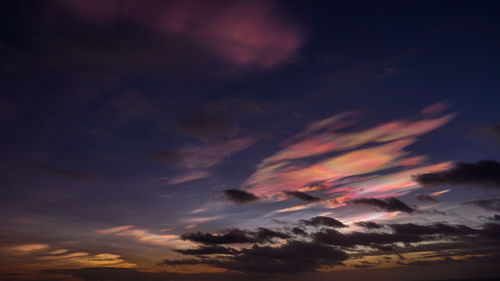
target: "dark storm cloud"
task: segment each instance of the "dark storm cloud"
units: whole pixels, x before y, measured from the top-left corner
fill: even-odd
[[[185,240],[188,240],[194,242],[211,245],[223,244],[244,243],[260,243],[273,242],[273,239],[286,239],[290,238],[290,235],[286,233],[272,230],[266,228],[260,227],[256,231],[244,230],[235,228],[223,232],[217,235],[215,235],[208,233],[197,232],[184,234],[180,237]]]
[[[228,248],[216,245],[212,245],[214,246],[207,246],[201,247],[194,249],[176,250],[176,252],[186,255],[202,255],[221,254],[234,254],[238,253],[238,251],[232,248]]]
[[[260,227],[255,234],[255,238],[256,242],[261,242],[259,243],[271,241],[275,238],[286,239],[290,238],[290,235],[286,233],[276,231],[261,227]]]
[[[391,212],[395,211],[399,211],[408,213],[412,213],[416,210],[402,201],[393,197],[383,199],[369,198],[365,198],[355,199],[350,201],[351,204],[362,204],[367,205],[374,206],[382,210]]]
[[[299,236],[306,236],[307,234],[307,232],[301,228],[297,227],[295,227],[292,229],[292,233]]]
[[[488,223],[484,225],[483,228],[480,233],[486,237],[493,240],[499,240],[500,238],[500,224],[494,223]]]
[[[482,208],[486,210],[495,211],[500,211],[500,198],[495,198],[497,199],[491,199],[479,200],[464,202],[463,204],[467,205],[471,205]]]
[[[348,227],[341,222],[333,218],[324,216],[317,216],[307,220],[301,220],[300,222],[305,225],[317,227],[323,226],[337,228],[341,228]]]
[[[427,202],[438,203],[438,200],[431,196],[427,194],[417,194],[416,197],[416,199],[423,202]]]
[[[231,229],[219,235],[213,235],[209,233],[196,232],[192,233],[183,234],[181,237],[182,239],[200,243],[205,244],[221,244],[244,243],[251,243],[256,241],[253,236],[252,238],[252,233],[248,231],[237,229]]]
[[[445,185],[458,186],[475,186],[487,188],[500,188],[500,163],[493,160],[484,160],[474,163],[457,162],[451,169],[439,172],[415,175],[413,180],[424,186],[441,186]]]
[[[499,221],[500,223],[500,215],[496,215],[496,214],[488,219],[495,221]]]
[[[384,227],[383,225],[375,223],[376,222],[367,222],[361,221],[363,222],[355,222],[355,225],[369,229],[378,229]]]
[[[313,196],[304,192],[296,191],[285,191],[284,193],[289,196],[292,197],[294,197],[300,200],[308,202],[316,202],[321,200],[321,198]]]
[[[240,253],[226,259],[220,259],[184,260],[165,260],[162,264],[167,265],[194,264],[194,263],[211,265],[227,269],[228,270],[249,273],[281,274],[288,274],[308,272],[312,272],[323,266],[331,266],[339,264],[348,258],[347,254],[332,247],[316,242],[288,241],[287,243],[278,247],[274,247],[266,246],[262,247],[255,245],[251,248],[246,249],[242,249]]]
[[[225,196],[230,200],[238,204],[243,204],[259,200],[259,197],[247,191],[239,189],[229,189],[224,191]]]
[[[32,166],[40,170],[54,174],[66,177],[77,179],[86,179],[91,178],[87,175],[82,173],[67,169],[60,168],[43,162],[32,160],[30,162]]]

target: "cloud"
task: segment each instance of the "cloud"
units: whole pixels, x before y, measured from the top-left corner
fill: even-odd
[[[26,244],[15,246],[9,247],[8,250],[17,253],[24,254],[33,252],[38,251],[46,250],[50,248],[50,246],[46,244],[37,243],[35,244]]]
[[[176,250],[176,252],[186,255],[207,255],[220,254],[224,254],[231,255],[240,252],[232,248],[228,248],[216,245],[212,245],[214,246],[205,246],[194,249],[192,249]]]
[[[323,154],[334,151],[341,151],[355,148],[368,143],[379,143],[398,140],[398,139],[413,138],[431,131],[449,122],[454,116],[452,113],[435,119],[425,119],[414,121],[394,121],[382,124],[362,131],[341,133],[335,131],[338,129],[348,127],[357,121],[352,117],[356,115],[352,113],[342,113],[311,124],[301,133],[294,138],[304,138],[287,146],[283,149],[272,156],[262,161],[261,165],[268,165],[277,162],[302,158]],[[326,132],[318,132],[318,131],[326,130]]]
[[[218,234],[214,234],[198,232],[188,233],[181,236],[183,240],[188,240],[193,242],[205,244],[210,245],[227,244],[250,243],[260,243],[273,242],[274,239],[286,239],[290,238],[290,235],[286,233],[275,231],[265,228],[260,227],[256,231],[244,230],[235,228],[227,230],[223,232]]]
[[[234,271],[249,273],[282,274],[290,274],[307,272],[311,272],[323,267],[337,265],[348,258],[347,254],[334,248],[320,243],[313,242],[295,241],[293,240],[277,247],[264,246],[262,247],[255,245],[251,248],[241,250],[238,254],[226,259],[217,259],[189,260],[185,261],[179,260],[164,260],[163,265],[177,265],[185,263],[196,263],[212,265]]]
[[[230,200],[238,204],[244,204],[255,201],[258,201],[259,199],[260,198],[255,195],[247,191],[239,189],[229,189],[224,191],[225,196]]]
[[[307,234],[307,232],[303,229],[298,227],[294,227],[292,230],[292,233],[299,236],[306,236]]]
[[[475,186],[487,188],[500,188],[500,163],[493,160],[483,160],[476,163],[471,163],[459,162],[449,169],[444,171],[438,172],[415,175],[414,180],[424,186],[441,186],[445,185],[458,186]]]
[[[112,227],[114,228],[100,229],[94,231],[98,233],[100,234],[107,235],[112,234],[126,230],[127,230],[134,227],[134,225],[123,225],[125,226]]]
[[[103,235],[112,235],[118,237],[122,237],[131,238],[136,241],[141,243],[154,245],[161,246],[168,246],[176,248],[184,248],[192,245],[188,242],[182,241],[180,235],[166,234],[156,234],[143,229],[137,229],[132,225],[125,225],[123,226],[116,227],[105,229],[99,229],[94,231],[97,233]]]
[[[430,195],[428,194],[417,194],[415,198],[420,201],[425,202],[438,203],[439,201]]]
[[[300,222],[305,225],[317,227],[322,226],[337,228],[341,228],[348,227],[340,221],[330,217],[322,216],[317,216],[307,220],[301,220]]]
[[[124,21],[163,34],[187,38],[196,43],[224,61],[237,66],[255,66],[263,68],[270,68],[286,62],[301,46],[305,38],[302,30],[297,26],[288,22],[282,17],[280,12],[272,3],[265,1],[239,1],[233,2],[217,1],[209,2],[195,0],[181,1],[143,1],[137,0],[111,1],[105,5],[95,0],[71,0],[58,4],[79,17],[95,24],[107,26],[120,23]]]
[[[408,243],[411,242],[419,242],[423,240],[420,236],[412,234],[383,233],[372,233],[356,232],[352,232],[345,234],[340,232],[333,229],[326,229],[319,232],[314,233],[313,236],[314,241],[324,243],[329,245],[333,245],[347,247],[352,247],[360,245],[367,246],[376,245],[374,246],[392,244],[398,242]]]
[[[471,205],[482,208],[486,210],[495,211],[500,211],[500,198],[495,198],[497,199],[491,199],[479,200],[464,202],[463,204],[467,205]]]
[[[251,137],[242,137],[240,138],[234,138],[220,142],[212,143],[213,142],[198,144],[200,145],[186,145],[172,151],[158,152],[152,154],[153,158],[166,162],[181,171],[178,175],[166,181],[169,184],[178,184],[191,181],[209,177],[211,174],[210,169],[218,165],[228,158],[253,145],[258,139]]]
[[[285,191],[284,193],[289,196],[294,197],[300,200],[308,202],[316,202],[321,200],[321,198],[313,196],[304,192],[296,191]]]
[[[211,174],[211,173],[207,171],[202,171],[194,170],[192,171],[188,171],[177,175],[167,180],[168,185],[182,184],[181,183],[189,182],[201,179],[208,178]]]
[[[430,225],[421,225],[410,223],[404,224],[393,224],[389,225],[396,233],[400,234],[423,235],[433,235],[437,234],[442,235],[456,235],[460,236],[473,234],[477,234],[478,231],[464,225],[449,225],[441,223],[438,223]]]
[[[384,227],[383,225],[375,223],[376,222],[355,222],[355,225],[369,229],[378,229]]]
[[[500,223],[500,215],[498,215],[496,214],[488,219],[495,221],[499,221]]]
[[[374,206],[382,210],[392,212],[397,211],[409,213],[412,213],[416,210],[402,201],[393,197],[389,198],[382,199],[370,198],[364,198],[356,199],[349,201],[352,204],[362,204],[367,205]]]
[[[185,145],[175,150],[163,152],[157,152],[153,154],[154,158],[165,161],[174,165],[180,168],[196,170],[211,168],[221,163],[225,159],[249,147],[255,143],[256,139],[252,137],[243,137],[226,140],[228,141],[218,143],[205,143],[198,145]]]
[[[162,246],[181,247],[190,246],[186,242],[182,241],[178,235],[168,234],[158,234],[152,233],[146,230],[140,229],[129,229],[131,230],[126,230],[113,234],[114,236],[121,237],[128,237],[142,243],[155,245]]]
[[[245,185],[251,187],[249,190],[257,195],[268,195],[277,193],[288,190],[297,190],[313,183],[338,180],[347,177],[374,172],[392,167],[397,164],[396,160],[407,153],[401,150],[415,141],[410,139],[405,139],[392,142],[375,147],[356,150],[323,160],[314,164],[306,166],[291,166],[286,162],[271,165],[260,168],[245,182]]]
[[[255,172],[242,185],[258,196],[273,196],[286,191],[334,190],[346,180],[360,178],[366,178],[368,174],[392,168],[402,168],[406,170],[393,172],[400,177],[392,179],[391,184],[378,183],[375,187],[370,186],[362,187],[354,191],[354,195],[358,192],[367,192],[371,191],[385,193],[389,190],[402,193],[419,186],[413,182],[407,170],[410,166],[416,169],[423,169],[422,165],[426,160],[425,156],[409,156],[404,149],[417,141],[416,137],[439,128],[453,119],[454,114],[438,116],[438,112],[434,114],[421,114],[411,120],[397,120],[384,123],[374,127],[356,130],[351,127],[358,122],[359,113],[349,112],[340,114],[309,124],[303,131],[284,142],[284,147],[272,155],[264,159],[258,164]],[[432,171],[446,168],[445,162],[440,165],[427,165]],[[442,110],[442,107],[436,107],[437,111]]]
[[[388,225],[391,232],[341,232],[332,228],[325,228],[310,234],[300,228],[296,227],[289,231],[296,236],[300,236],[300,242],[287,233],[283,233],[261,228],[252,231],[248,230],[232,229],[216,234],[212,234],[197,232],[183,235],[203,245],[193,249],[177,251],[182,254],[196,256],[196,258],[184,259],[167,259],[161,263],[171,269],[177,266],[210,266],[234,272],[273,274],[281,274],[298,273],[330,269],[336,265],[355,265],[367,259],[374,260],[385,258],[390,254],[406,255],[399,259],[404,259],[409,263],[419,260],[436,259],[442,258],[442,250],[447,250],[446,255],[453,253],[454,257],[484,256],[489,258],[498,248],[496,242],[500,237],[500,225],[495,223],[488,223],[477,229],[462,225],[452,225],[441,223],[422,225],[410,223]],[[217,244],[254,244],[252,245],[240,245],[236,248],[221,247]],[[381,225],[364,223],[357,224],[364,227],[381,228]],[[453,242],[435,243],[436,240],[448,240]],[[272,240],[276,237],[280,238],[279,244]],[[344,251],[340,248],[348,248],[349,256]],[[471,259],[470,262],[481,262],[479,259],[475,261]],[[402,242],[406,247],[401,247]]]

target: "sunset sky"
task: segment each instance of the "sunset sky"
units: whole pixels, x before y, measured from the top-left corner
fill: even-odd
[[[0,281],[218,281],[283,280],[340,281],[495,280],[500,262],[500,1],[357,1],[49,0],[45,1],[6,1],[0,10],[0,129]]]

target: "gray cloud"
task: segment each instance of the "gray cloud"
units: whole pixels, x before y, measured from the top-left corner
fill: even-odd
[[[407,204],[400,200],[396,198],[392,197],[383,199],[369,198],[365,198],[355,199],[350,201],[351,204],[361,204],[373,206],[385,211],[399,211],[408,213],[412,213],[416,210],[415,209],[407,205]]]
[[[458,186],[475,186],[487,188],[500,188],[500,163],[493,160],[484,160],[474,163],[457,162],[454,166],[447,170],[439,172],[415,175],[413,180],[424,186],[441,186],[445,185]]]

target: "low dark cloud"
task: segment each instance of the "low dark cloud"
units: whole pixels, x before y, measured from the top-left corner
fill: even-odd
[[[198,232],[182,235],[183,238],[203,245],[196,248],[176,251],[194,258],[166,260],[161,264],[167,266],[192,265],[207,265],[225,269],[231,272],[266,274],[291,274],[315,271],[324,266],[334,266],[349,258],[342,248],[349,248],[351,258],[361,258],[366,255],[384,256],[388,254],[402,255],[406,253],[428,251],[435,253],[427,258],[446,261],[446,256],[440,252],[447,249],[446,255],[450,255],[451,248],[454,256],[478,255],[492,259],[492,255],[498,250],[500,235],[500,224],[491,222],[484,225],[480,228],[473,228],[463,225],[452,225],[441,223],[422,225],[411,223],[387,225],[390,232],[341,232],[332,228],[325,228],[310,234],[300,227],[295,227],[287,232],[283,232],[262,228],[251,230],[231,229],[216,235]],[[219,245],[218,244],[244,243],[252,245],[239,250]],[[358,222],[357,225],[367,228],[381,228],[384,226],[371,222]],[[316,221],[315,226],[325,226],[323,217],[314,217],[306,222]],[[449,242],[443,243],[422,244],[417,242],[435,241],[437,239],[443,239]],[[374,249],[369,252],[356,250],[360,246],[365,246]],[[270,245],[276,242],[275,238],[281,239],[284,243]],[[292,235],[300,236],[300,242],[294,239]],[[414,265],[412,260],[401,265]],[[482,262],[482,258],[476,261],[472,259],[466,262]],[[371,267],[371,265],[362,263],[361,267]],[[424,262],[419,265],[431,265]],[[404,248],[397,243],[404,243]],[[330,227],[330,222],[325,224]],[[305,220],[300,223],[306,224]]]
[[[180,237],[184,240],[187,240],[204,244],[221,244],[244,243],[251,243],[256,240],[252,237],[252,233],[248,231],[237,229],[230,229],[219,235],[215,235],[208,233],[196,232],[184,234]]]
[[[441,186],[445,185],[458,186],[475,186],[487,188],[500,188],[500,163],[493,160],[483,160],[475,163],[458,162],[451,168],[447,170],[439,172],[422,174],[413,176],[415,181],[424,186]]]
[[[238,204],[244,204],[255,201],[259,200],[259,197],[258,197],[252,193],[239,189],[229,189],[224,191],[225,196],[231,201],[232,201]]]
[[[467,205],[471,205],[482,208],[486,210],[493,211],[500,211],[500,198],[495,198],[497,199],[491,199],[479,200],[464,202],[463,204]]]
[[[308,202],[316,202],[321,200],[321,198],[313,196],[304,192],[296,191],[285,191],[285,194],[291,197],[294,197],[300,200]]]
[[[228,248],[216,245],[212,245],[214,246],[205,246],[194,249],[190,249],[176,250],[176,252],[186,255],[202,255],[223,254],[236,254],[238,251],[232,248]]]
[[[345,234],[332,229],[326,229],[319,232],[314,233],[313,236],[314,241],[320,242],[325,244],[346,247],[352,247],[360,245],[363,246],[377,246],[390,244],[398,242],[409,243],[422,241],[421,237],[417,235],[411,234],[387,233],[375,233],[353,232]]]
[[[281,232],[272,230],[266,228],[260,227],[254,235],[255,239],[255,241],[260,243],[272,241],[272,239],[277,238],[282,239],[286,239],[290,238],[290,235],[286,233]]]
[[[338,265],[349,257],[346,253],[324,244],[316,242],[312,242],[296,241],[292,240],[283,245],[276,247],[264,246],[262,247],[255,245],[252,248],[244,249],[238,254],[226,259],[179,260],[166,260],[161,264],[169,266],[196,263],[201,264],[206,264],[223,268],[228,270],[249,273],[282,274],[291,274],[316,271],[319,267]]]
[[[246,243],[262,243],[273,242],[274,239],[287,239],[291,237],[288,233],[272,230],[266,228],[260,227],[255,231],[245,230],[234,228],[223,232],[217,235],[215,235],[208,233],[196,232],[184,234],[181,237],[182,239],[203,244],[212,245],[223,244]]]
[[[350,201],[351,204],[362,204],[367,205],[374,206],[382,210],[391,212],[395,211],[399,211],[408,213],[412,213],[416,210],[402,201],[393,197],[383,199],[369,198],[365,198],[355,199]]]
[[[391,224],[390,226],[394,231],[394,233],[399,234],[425,235],[453,235],[462,236],[466,235],[477,234],[479,230],[476,230],[464,225],[449,225],[441,223],[438,223],[430,225],[421,225],[410,223],[404,224]]]
[[[300,222],[305,225],[316,227],[324,226],[329,227],[338,228],[342,228],[347,227],[346,225],[339,221],[333,218],[324,216],[317,216],[307,220],[301,220]]]
[[[292,233],[296,235],[302,236],[306,236],[307,234],[307,232],[303,229],[298,227],[294,227],[292,230]]]
[[[384,227],[383,225],[375,223],[376,222],[366,222],[362,221],[364,222],[355,222],[355,225],[369,229],[378,229]]]
[[[425,202],[438,203],[438,200],[431,196],[432,195],[424,194],[417,194],[416,197],[417,200],[420,201]]]
[[[488,219],[495,221],[500,221],[500,215],[496,215],[496,214]]]

